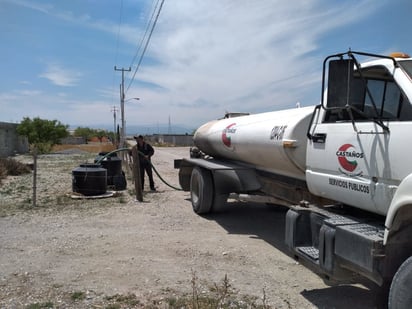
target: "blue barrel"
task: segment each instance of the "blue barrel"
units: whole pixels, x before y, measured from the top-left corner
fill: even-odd
[[[102,195],[102,194],[106,193],[107,187],[107,170],[98,164],[92,164],[86,163],[81,165],[72,171],[72,191],[88,196]]]

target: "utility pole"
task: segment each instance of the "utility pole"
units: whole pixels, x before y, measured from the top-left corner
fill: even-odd
[[[114,125],[114,132],[113,130],[114,136],[114,143],[116,146],[116,141],[117,143],[116,138],[116,113],[118,110],[116,106],[113,106],[111,110],[112,113],[113,111]]]
[[[172,133],[171,126],[171,119],[169,114],[168,123],[168,134],[170,135]]]
[[[131,68],[125,69],[124,68],[118,69],[115,65],[114,70],[117,71],[121,71],[122,73],[122,82],[120,85],[120,92],[121,112],[121,124],[122,122],[119,147],[123,148],[124,146],[125,148],[125,126],[124,107],[124,101],[125,97],[124,90],[124,72],[130,72],[131,70]]]

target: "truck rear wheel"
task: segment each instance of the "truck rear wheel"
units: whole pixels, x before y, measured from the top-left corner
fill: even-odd
[[[412,285],[412,257],[409,257],[399,268],[396,273],[392,281],[389,294],[388,305],[388,309],[403,309],[412,308],[412,294],[410,290]]]
[[[214,194],[213,190],[213,181],[211,172],[203,168],[195,167],[192,171],[190,182],[191,201],[194,212],[198,214],[206,214],[210,212],[212,208],[213,198]]]

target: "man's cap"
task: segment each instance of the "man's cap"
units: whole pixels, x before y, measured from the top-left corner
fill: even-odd
[[[139,139],[137,138],[143,139],[143,136],[141,135],[136,136],[138,135],[134,136],[134,139]]]

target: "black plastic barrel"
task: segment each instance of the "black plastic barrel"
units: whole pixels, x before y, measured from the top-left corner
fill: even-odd
[[[90,196],[101,195],[106,193],[107,187],[107,170],[98,164],[92,164],[86,163],[81,165],[72,171],[72,188],[73,192],[81,193],[86,196]]]
[[[118,157],[116,153],[113,153],[108,156],[105,156],[109,153],[105,152],[100,152],[96,158],[94,163],[99,162],[103,168],[107,169],[107,186],[113,186],[117,190],[122,190],[126,189],[126,185],[127,185],[126,181],[125,176],[122,170],[122,160]]]

